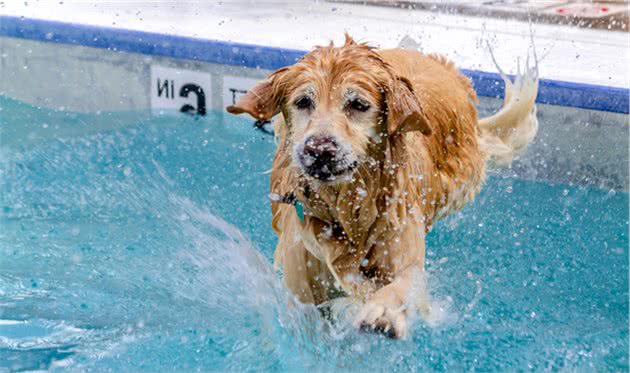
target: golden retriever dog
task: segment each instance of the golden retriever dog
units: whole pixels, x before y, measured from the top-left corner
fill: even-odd
[[[279,114],[274,130],[278,145],[271,171],[271,195],[281,196],[272,202],[272,226],[279,238],[273,260],[283,271],[285,284],[301,302],[320,304],[343,294],[361,303],[354,325],[358,328],[378,332],[394,338],[404,338],[408,333],[413,272],[423,271],[426,233],[438,219],[462,208],[475,197],[484,181],[487,161],[509,163],[514,155],[528,144],[536,133],[535,99],[537,92],[537,76],[518,76],[514,84],[506,79],[505,105],[494,117],[478,120],[476,108],[477,97],[469,79],[460,73],[446,58],[403,49],[377,50],[346,35],[345,45],[317,47],[294,65],[279,69],[257,84],[234,105],[226,108],[232,114],[246,113],[259,120],[267,120]]]

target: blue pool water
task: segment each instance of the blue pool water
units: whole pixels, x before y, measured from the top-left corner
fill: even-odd
[[[43,110],[0,97],[0,370],[143,371],[332,371],[509,371],[513,370],[628,371],[628,193],[552,184],[493,175],[473,205],[437,224],[428,237],[427,269],[429,288],[440,317],[431,324],[417,320],[408,341],[396,341],[354,331],[347,323],[328,324],[312,306],[287,306],[289,298],[271,264],[275,240],[270,228],[267,173],[274,150],[273,138],[251,128],[251,122],[215,113],[201,119],[178,116],[153,116],[146,112],[81,114]]]

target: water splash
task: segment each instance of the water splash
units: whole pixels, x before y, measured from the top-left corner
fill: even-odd
[[[427,283],[417,283],[432,295],[430,321],[416,320],[409,341],[392,341],[376,335],[357,333],[348,321],[354,313],[352,302],[337,301],[336,323],[325,321],[315,307],[299,305],[288,294],[271,264],[275,239],[269,227],[268,176],[261,173],[269,167],[274,149],[273,139],[251,130],[249,122],[225,122],[214,112],[206,120],[166,117],[157,119],[141,113],[92,115],[36,109],[0,100],[3,141],[0,152],[0,320],[13,324],[0,326],[1,369],[149,371],[178,370],[348,371],[367,370],[414,371],[459,370],[570,369],[627,370],[628,267],[627,194],[512,179],[490,178],[485,190],[467,210],[437,225],[427,238]],[[48,123],[54,134],[45,138],[41,124]]]

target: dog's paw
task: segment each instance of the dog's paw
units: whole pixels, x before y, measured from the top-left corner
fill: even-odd
[[[393,308],[383,304],[375,302],[369,302],[362,307],[354,323],[355,327],[363,331],[377,332],[394,339],[402,339],[406,338],[408,330],[406,310],[404,306]]]

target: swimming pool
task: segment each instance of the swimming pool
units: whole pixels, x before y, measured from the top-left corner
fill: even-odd
[[[0,370],[221,371],[261,370],[270,371],[355,371],[365,369],[403,371],[521,370],[566,370],[617,371],[628,370],[628,192],[517,178],[503,172],[491,175],[483,191],[471,206],[439,223],[428,236],[427,269],[430,292],[441,317],[431,325],[417,320],[408,341],[392,341],[378,336],[358,333],[345,323],[328,324],[312,307],[287,307],[288,296],[271,264],[275,239],[270,229],[267,170],[275,147],[272,137],[252,128],[251,122],[212,111],[205,117],[159,115],[146,111],[86,113],[42,109],[5,97],[0,99],[0,125],[4,139],[0,160],[0,202],[2,206],[0,244]]]
[[[276,240],[270,226],[268,173],[276,144],[249,120],[225,115],[221,110],[272,70],[294,62],[303,52],[294,48],[316,44],[316,30],[349,27],[360,34],[368,22],[372,25],[365,37],[381,35],[397,42],[404,35],[418,37],[425,49],[442,51],[473,68],[465,71],[479,92],[482,117],[501,106],[502,83],[496,74],[480,71],[487,61],[473,41],[495,39],[504,62],[523,41],[523,25],[466,19],[454,25],[452,15],[440,15],[434,24],[416,17],[435,17],[380,8],[379,18],[360,6],[315,2],[306,9],[261,10],[256,16],[236,5],[206,2],[184,10],[162,1],[140,10],[120,3],[25,6],[39,19],[2,15],[15,4],[0,6],[0,372],[32,370],[71,371],[465,371],[628,371],[628,93],[618,59],[592,57],[609,53],[620,35],[607,34],[607,41],[554,30],[536,41],[547,57],[544,68],[582,82],[542,79],[537,102],[540,131],[526,153],[507,170],[493,171],[476,202],[437,224],[427,238],[427,281],[436,317],[429,322],[415,320],[408,340],[396,341],[354,331],[343,312],[335,324],[325,321],[314,307],[293,305],[271,261]],[[260,43],[226,42],[237,35],[249,35]],[[272,26],[279,21],[295,29],[295,36]],[[572,61],[567,52],[591,51]],[[71,7],[84,24],[75,24]],[[262,18],[262,26],[251,25],[255,17]],[[503,37],[492,29],[510,29]],[[450,37],[443,50],[442,34]]]

